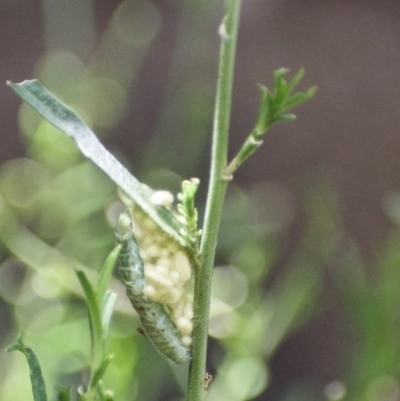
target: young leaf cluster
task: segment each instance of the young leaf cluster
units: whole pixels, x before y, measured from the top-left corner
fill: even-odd
[[[194,250],[197,255],[198,251],[198,244],[201,233],[201,230],[198,230],[198,214],[194,203],[194,199],[200,182],[198,178],[193,178],[190,180],[184,180],[182,183],[182,192],[177,195],[180,202],[177,207],[179,213],[183,220],[183,227],[180,231],[182,237],[186,240],[190,247]]]
[[[284,112],[289,109],[307,101],[314,95],[317,89],[315,86],[310,88],[305,92],[292,93],[304,76],[304,69],[300,69],[289,82],[286,81],[285,76],[289,70],[285,68],[280,68],[274,72],[274,91],[270,91],[267,87],[261,85],[262,97],[258,118],[255,128],[252,133],[255,140],[260,140],[270,127],[274,123],[285,121],[291,121],[296,118],[295,114]]]
[[[289,69],[282,68],[275,71],[274,76],[274,90],[272,91],[265,86],[260,86],[262,94],[260,106],[257,119],[255,126],[237,154],[233,159],[225,171],[225,177],[231,177],[234,171],[250,156],[262,145],[262,138],[274,123],[294,120],[297,117],[292,113],[287,113],[288,110],[312,98],[318,88],[314,86],[303,92],[292,93],[304,76],[304,69],[300,69],[291,80],[287,81],[285,77]]]

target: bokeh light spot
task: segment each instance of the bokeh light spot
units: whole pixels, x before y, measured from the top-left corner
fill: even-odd
[[[38,272],[34,273],[31,278],[31,285],[33,290],[39,297],[46,298],[53,298],[59,295],[61,291],[58,275],[57,271],[52,268],[43,268]]]
[[[346,392],[346,387],[343,382],[337,381],[332,381],[326,385],[324,389],[324,393],[327,399],[329,400],[336,401],[341,399],[345,396]]]
[[[161,15],[157,7],[152,2],[143,0],[126,0],[120,4],[114,14],[112,22],[112,28],[117,39],[129,46],[141,47],[149,43],[155,36],[158,33],[161,26]]]
[[[212,297],[220,300],[233,308],[240,306],[246,299],[248,291],[247,278],[237,267],[231,266],[225,266],[216,268],[213,275],[212,293]]]
[[[265,365],[262,360],[262,359],[254,357],[247,357],[240,359],[236,359],[226,373],[227,377],[227,384],[232,396],[232,400],[244,400],[253,398],[262,392],[266,387],[268,383],[268,372]]]
[[[108,128],[112,127],[119,122],[125,111],[127,94],[126,90],[115,80],[107,78],[99,78],[88,81],[83,91],[80,106],[84,111],[85,119],[89,120],[92,125],[103,128]]]

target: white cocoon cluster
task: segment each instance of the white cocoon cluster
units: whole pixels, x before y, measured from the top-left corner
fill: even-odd
[[[168,306],[171,314],[171,319],[182,335],[182,343],[186,346],[191,345],[191,335],[193,327],[193,294],[191,282],[192,271],[189,259],[182,247],[165,233],[135,204],[130,204],[130,209],[134,234],[139,246],[141,258],[143,262],[146,283],[143,291],[146,296],[152,300]],[[157,205],[170,206],[173,201],[173,195],[166,191],[157,191],[152,194],[151,199]]]

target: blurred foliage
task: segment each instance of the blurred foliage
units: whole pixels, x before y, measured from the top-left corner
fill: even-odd
[[[209,334],[214,338],[209,351],[209,368],[214,377],[208,389],[208,401],[238,401],[252,399],[263,393],[274,379],[269,370],[269,361],[283,341],[325,307],[321,300],[322,272],[331,276],[347,314],[349,330],[343,330],[342,346],[343,376],[315,391],[305,382],[289,384],[281,400],[396,400],[400,395],[399,286],[397,269],[400,263],[399,230],[395,231],[382,251],[381,262],[372,275],[365,268],[354,243],[343,233],[333,191],[325,182],[304,185],[303,207],[307,218],[306,230],[296,251],[280,272],[271,274],[287,231],[297,211],[289,192],[279,184],[266,182],[245,189],[233,184],[229,190],[221,229],[214,282]],[[22,104],[19,116],[20,127],[26,146],[26,157],[6,162],[0,169],[0,295],[13,318],[1,330],[3,348],[13,341],[18,331],[23,331],[25,343],[33,349],[40,360],[50,399],[55,399],[55,385],[77,387],[89,380],[90,336],[86,308],[74,270],[79,267],[93,280],[114,245],[113,228],[122,206],[117,199],[114,185],[88,161],[83,160],[73,142],[36,116],[28,106]],[[34,75],[85,118],[95,131],[112,143],[110,136],[129,110],[129,99],[148,49],[163,23],[161,11],[153,2],[144,0],[125,0],[116,9],[103,36],[95,48],[93,1],[60,1],[42,3],[48,52],[39,61]],[[152,136],[136,154],[135,167],[139,169],[141,179],[150,185],[178,191],[181,179],[196,175],[203,179],[200,188],[204,194],[206,173],[203,169],[202,153],[208,141],[214,93],[216,41],[215,34],[220,15],[219,5],[186,1],[181,3],[176,52],[163,107]],[[116,400],[183,400],[188,367],[174,367],[155,352],[145,338],[135,332],[140,323],[126,299],[122,286],[113,278],[110,286],[117,294],[116,309],[111,326],[108,352],[116,355],[104,378],[107,387],[114,390]],[[0,400],[5,401],[31,399],[28,367],[19,353],[0,354]],[[385,205],[388,214],[399,223],[400,197],[393,193]]]

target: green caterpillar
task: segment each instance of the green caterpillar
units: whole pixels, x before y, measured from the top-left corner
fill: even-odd
[[[122,245],[119,257],[120,264],[119,271],[120,279],[125,286],[127,295],[138,314],[147,336],[155,346],[159,352],[171,360],[179,364],[184,364],[189,362],[191,358],[190,349],[182,344],[181,334],[171,320],[170,315],[166,307],[162,304],[150,300],[143,292],[145,284],[145,279],[143,263],[139,253],[139,247],[134,236],[132,229],[132,223],[129,212],[125,212],[120,215],[116,229],[115,234],[117,242]]]

